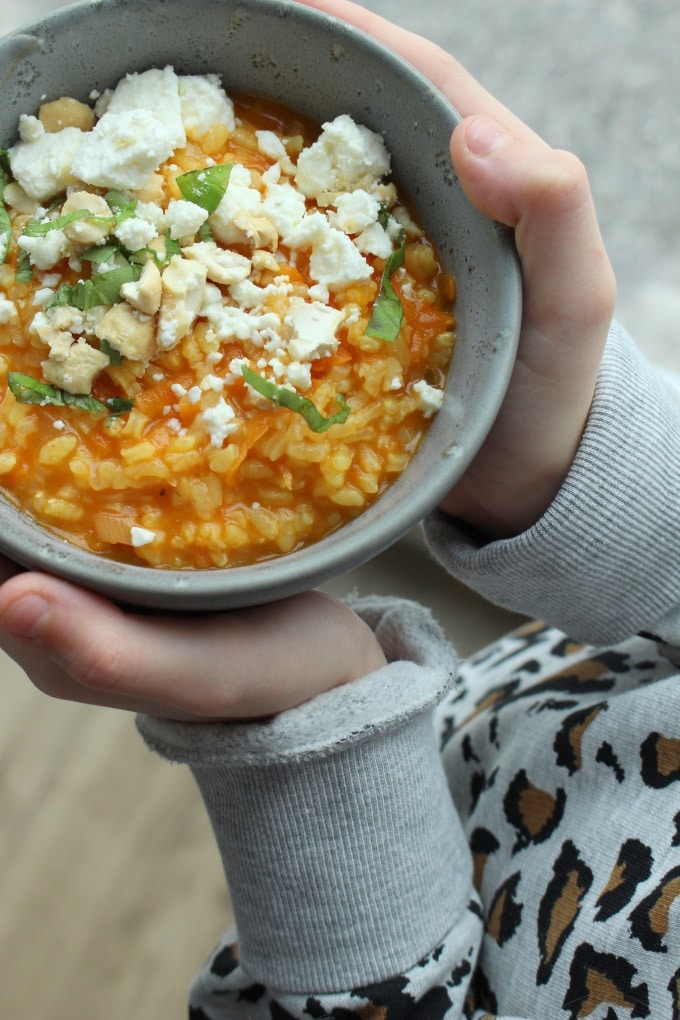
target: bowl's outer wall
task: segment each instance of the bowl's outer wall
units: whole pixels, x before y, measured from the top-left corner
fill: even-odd
[[[496,416],[514,362],[521,312],[519,272],[510,233],[477,213],[465,199],[450,164],[449,139],[458,117],[435,88],[395,55],[353,29],[308,8],[280,0],[233,2],[226,0],[103,0],[66,7],[0,41],[0,146],[15,142],[19,114],[35,112],[42,101],[67,94],[88,102],[93,91],[113,87],[125,73],[171,64],[178,73],[220,73],[226,90],[268,96],[321,122],[346,112],[382,135],[392,155],[393,176],[458,281],[458,340],[444,406],[434,420],[414,462],[375,505],[342,530],[304,550],[248,568],[178,572],[129,567],[87,554],[40,531],[24,516],[0,500],[0,547],[22,565],[51,570],[121,601],[157,608],[192,609],[228,608],[275,599],[314,586],[371,558],[395,541],[437,504],[471,461]]]

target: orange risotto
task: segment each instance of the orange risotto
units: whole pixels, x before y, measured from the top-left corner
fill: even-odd
[[[454,342],[455,284],[390,181],[390,158],[381,137],[344,115],[320,127],[267,100],[227,96],[217,76],[180,76],[171,67],[130,75],[90,104],[61,98],[20,119],[18,141],[0,157],[0,486],[6,497],[67,540],[102,555],[163,568],[208,568],[247,564],[290,552],[342,526],[374,501],[406,466],[441,402]]]

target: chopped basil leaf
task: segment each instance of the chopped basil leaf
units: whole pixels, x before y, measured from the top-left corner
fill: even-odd
[[[110,398],[103,402],[90,395],[72,394],[64,390],[53,387],[36,379],[32,376],[10,371],[8,375],[8,385],[17,402],[25,404],[34,404],[44,406],[70,406],[93,413],[107,413],[109,419],[131,411],[133,405],[133,400],[117,397]]]
[[[102,245],[96,245],[89,248],[82,252],[79,256],[80,259],[97,264],[102,264],[108,262],[117,255],[124,255],[124,252],[120,244],[113,242]]]
[[[7,174],[3,165],[0,162],[0,264],[4,264],[9,251],[12,234],[12,229],[10,217],[4,202],[4,191],[7,184]]]
[[[166,257],[165,262],[168,263],[174,255],[179,255],[181,252],[181,246],[178,239],[172,239],[169,228],[165,234],[165,239]]]
[[[99,350],[108,356],[111,363],[116,366],[122,364],[123,356],[120,351],[110,345],[108,341],[102,338],[99,344]]]
[[[190,201],[206,210],[211,214],[217,209],[227,189],[229,178],[233,164],[218,164],[216,165],[191,171],[177,177],[176,181],[182,196],[186,201]]]
[[[137,200],[128,200],[121,192],[114,190],[110,190],[104,195],[105,200],[116,216],[117,223],[119,224],[135,215],[136,208],[137,204]]]
[[[381,203],[380,206],[377,221],[383,229],[387,229],[389,221],[389,213],[386,206]]]
[[[44,236],[53,230],[61,229],[78,220],[87,219],[93,223],[105,224],[111,227],[116,225],[116,216],[110,217],[94,215],[88,209],[79,209],[51,220],[44,221],[32,220],[25,225],[23,232],[24,236],[35,237]]]
[[[17,265],[17,269],[15,275],[15,281],[18,283],[30,283],[33,278],[33,272],[28,252],[24,250],[20,250],[18,254]]]
[[[84,311],[97,306],[116,304],[121,300],[120,289],[124,283],[137,281],[141,274],[141,267],[129,263],[104,273],[100,273],[87,280],[78,282],[73,285],[62,284],[57,290],[48,307],[54,307],[60,305],[68,305]]]
[[[214,241],[214,236],[210,227],[207,221],[200,226],[197,234],[199,241],[203,242],[207,242]]]
[[[309,398],[305,398],[290,390],[265,379],[245,365],[242,368],[242,374],[247,384],[259,393],[280,405],[301,414],[313,432],[323,433],[334,424],[343,424],[346,420],[351,410],[340,394],[336,397],[341,409],[330,417],[324,417]]]
[[[371,317],[365,334],[370,337],[390,342],[396,341],[403,319],[403,309],[399,298],[391,285],[391,275],[404,264],[406,239],[403,229],[400,234],[400,240],[399,247],[393,251],[387,260],[383,273],[380,290],[373,307]]]

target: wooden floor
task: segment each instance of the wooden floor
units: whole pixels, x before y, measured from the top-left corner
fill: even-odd
[[[51,701],[34,690],[16,666],[0,653],[0,1020],[177,1020],[186,1016],[186,986],[232,918],[219,860],[204,810],[188,769],[163,762],[145,749],[129,714]],[[438,567],[423,561],[422,551],[412,535],[368,566],[326,587],[338,594],[358,586],[360,591],[400,592],[433,605],[437,618],[451,621],[451,635],[463,655],[509,627],[516,619],[486,606],[468,592],[439,583]]]

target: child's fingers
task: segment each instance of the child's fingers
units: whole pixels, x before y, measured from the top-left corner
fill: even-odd
[[[296,705],[317,693],[371,671],[385,662],[371,633],[344,605],[316,591],[262,608],[207,615],[130,614],[98,596],[42,574],[22,574],[0,587],[0,630],[5,648],[41,690],[55,697],[185,719],[242,718],[271,714]],[[325,654],[317,655],[320,644]]]
[[[615,282],[599,229],[586,171],[580,161],[570,153],[554,150],[537,137],[516,136],[487,116],[468,117],[453,134],[452,156],[459,179],[471,202],[487,215],[513,228],[525,282],[525,323],[550,334],[551,342],[568,339],[573,349],[582,335],[585,353],[599,364],[601,349],[594,350],[592,330],[601,331],[603,340],[610,322],[615,298]]]

